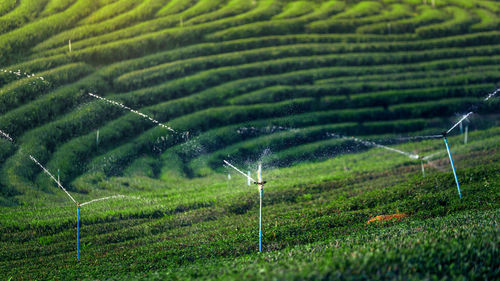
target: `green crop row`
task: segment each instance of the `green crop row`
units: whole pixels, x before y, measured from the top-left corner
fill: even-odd
[[[111,65],[102,70],[102,74],[106,77],[115,77],[127,72],[133,71],[137,69],[149,67],[163,63],[169,62],[201,56],[207,56],[221,53],[238,51],[275,46],[310,43],[314,44],[323,43],[356,43],[379,42],[399,40],[407,40],[410,38],[366,35],[365,36],[351,35],[293,35],[289,36],[283,36],[265,37],[257,39],[245,39],[228,42],[200,44],[170,51],[163,52],[138,59],[129,60]],[[468,35],[453,36],[441,39],[429,39],[430,45],[434,48],[449,46],[468,46],[478,44],[493,44],[498,41],[498,32],[488,32]],[[34,58],[32,61],[12,66],[13,69],[21,69],[33,72],[42,70],[65,63],[69,63],[71,58],[66,56],[59,55],[54,57],[42,58]],[[413,48],[418,49],[422,49],[431,47],[422,41],[422,47],[417,47],[419,41],[413,41]]]
[[[445,79],[435,79],[431,78],[427,79],[423,78],[417,79],[413,79],[406,82],[410,88],[418,87],[417,85],[421,85],[419,87],[426,87],[424,82],[428,80],[430,82],[429,86],[437,86],[469,84],[489,82],[494,82],[498,74],[498,72],[494,66],[487,66],[483,68],[479,67],[473,69],[479,72],[469,72],[465,69],[461,74],[454,76],[449,77]],[[370,78],[374,78],[372,82],[376,84],[378,80],[379,81],[388,80],[392,80],[389,78],[387,78],[382,75],[369,75],[371,76],[366,76],[359,79],[355,78],[345,78],[353,83],[360,83],[365,80],[370,81],[369,77]],[[339,79],[335,78],[328,78],[315,81],[315,84],[319,85],[330,84],[342,83]],[[410,86],[411,83],[414,86]],[[443,82],[438,82],[441,80]],[[406,75],[402,75],[403,77]]]
[[[274,103],[265,107],[263,105],[240,107],[231,107],[210,109],[198,112],[191,115],[187,115],[172,121],[169,124],[173,127],[183,131],[198,132],[212,128],[264,117],[272,117],[274,112],[282,114],[299,113],[305,111],[324,109],[328,107],[327,103],[304,99],[299,104],[299,100],[294,101],[293,110],[285,111],[276,107]],[[348,110],[344,113],[338,113],[336,122],[343,122],[369,120],[378,120],[420,118],[436,117],[434,114],[439,111],[438,116],[447,116],[466,107],[478,99],[454,99],[424,103],[419,103],[389,107],[389,111],[377,110],[374,108],[369,109],[367,113],[372,115],[359,115],[357,111]],[[141,153],[145,153],[152,152],[157,146],[154,141],[160,139],[165,133],[159,128],[153,128],[134,140],[107,153],[98,159],[91,162],[90,167],[95,171],[102,171],[107,173],[120,171],[121,167],[125,166]],[[170,147],[178,141],[178,139],[167,138],[161,145],[161,149]],[[283,102],[283,106],[289,106],[288,102]],[[250,112],[249,109],[257,108]],[[257,111],[260,115],[256,117]]]
[[[52,15],[26,25],[9,33],[0,35],[0,53],[4,54],[0,59],[0,63],[4,63],[9,60],[11,55],[18,55],[19,53],[32,45],[34,41],[39,41],[48,37],[65,29],[68,25],[72,25],[98,8],[99,2],[80,0],[63,12]],[[37,1],[37,3],[41,3],[41,1]]]
[[[252,37],[260,37],[268,35],[284,35],[296,33],[304,33],[306,24],[309,22],[324,18],[332,14],[341,12],[345,6],[344,2],[334,1],[323,3],[323,6],[314,12],[305,15],[300,17],[288,19],[280,19],[269,21],[264,21],[237,26],[219,31],[205,36],[205,39],[209,41],[224,41]]]
[[[23,104],[35,99],[39,96],[47,93],[60,86],[74,81],[93,72],[94,68],[82,63],[76,63],[61,66],[38,74],[40,78],[43,77],[43,81],[36,77],[22,79],[20,80],[0,88],[0,113],[2,114],[15,109]]]
[[[462,97],[466,98],[469,97],[479,98],[483,97],[494,89],[494,84],[481,84],[479,85],[472,85],[456,87],[445,87],[421,89],[399,90],[394,90],[354,95],[350,96],[350,99],[344,102],[355,107],[378,106],[388,107],[388,105],[401,104],[412,102],[418,102],[429,101],[439,99]]]
[[[305,161],[314,162],[321,161],[327,158],[337,155],[356,152],[369,148],[351,140],[347,140],[336,138],[323,140],[299,145],[279,151],[275,151],[261,160],[264,165],[276,167],[290,166],[296,163]],[[353,128],[353,132],[333,131],[328,133],[353,135],[393,133],[398,134],[403,134],[409,132],[413,133],[428,127],[430,122],[435,123],[435,120],[417,119],[411,120],[386,121],[378,122],[367,122],[360,124]],[[381,137],[375,136],[375,141]],[[374,140],[372,137],[370,140]]]
[[[448,99],[437,101],[404,104],[400,105],[390,106],[387,111],[380,108],[376,108],[351,110],[339,110],[329,113],[325,112],[324,116],[336,123],[353,121],[354,122],[362,122],[366,120],[395,120],[415,118],[432,118],[445,116],[449,116],[455,112],[463,110],[469,105],[476,103],[479,99],[469,98],[464,98],[460,99]],[[208,158],[215,157],[216,159],[208,161],[212,167],[219,166],[223,158],[229,155],[236,157],[240,161],[253,155],[258,155],[257,151],[261,151],[270,146],[272,151],[280,149],[261,139],[262,138],[272,138],[281,143],[281,141],[288,143],[287,147],[295,145],[295,143],[290,143],[293,139],[293,134],[298,133],[293,131],[289,132],[279,133],[277,135],[267,136],[226,147],[220,151],[213,154]],[[350,128],[350,131],[338,131],[337,133],[359,134],[360,132],[364,132],[363,134],[392,132],[394,128],[388,128],[384,125],[379,128],[386,131],[371,131],[365,127],[354,128]],[[407,128],[399,127],[403,132],[415,131],[422,130],[426,123],[421,121],[414,122],[409,120]],[[288,140],[282,135],[290,135]],[[372,126],[373,130],[377,129],[377,126]],[[490,112],[494,106],[490,106]],[[249,146],[244,144],[249,143]],[[357,125],[350,125],[355,127]],[[297,132],[300,134],[301,130]]]
[[[195,4],[196,4],[196,0],[173,0],[171,1],[170,1],[156,13],[155,17],[163,17],[172,15],[180,13],[191,7]]]
[[[328,79],[329,84],[343,84],[365,82],[388,81],[413,80],[422,79],[435,79],[439,77],[447,78],[453,75],[462,76],[470,74],[474,77],[477,73],[497,72],[498,68],[493,61],[490,65],[470,66],[466,68],[462,69],[453,68],[452,70],[448,70],[432,71],[429,70],[425,71],[409,72],[405,73],[395,73],[390,75],[382,74],[373,74],[358,76],[350,76],[342,78],[332,78]]]
[[[120,28],[125,27],[133,23],[139,22],[148,18],[160,7],[168,0],[145,0],[133,9],[125,13],[119,15],[109,20],[104,22],[76,27],[75,28],[64,31],[53,36],[41,43],[35,46],[32,50],[38,52],[59,46],[63,43],[64,44],[70,39],[74,41],[74,42],[101,34],[111,32]]]
[[[254,6],[250,1],[244,0],[231,0],[223,7],[215,11],[201,15],[199,15],[189,20],[184,23],[186,26],[195,25],[199,24],[213,21],[240,14],[247,12]]]
[[[480,57],[465,61],[461,59],[457,61],[455,65],[452,64],[446,65],[452,69],[442,69],[441,66],[452,62],[449,60],[441,63],[433,62],[429,64],[425,63],[418,64],[396,65],[382,65],[375,70],[370,68],[362,67],[339,67],[331,69],[330,76],[337,77],[324,80],[317,81],[318,85],[326,83],[333,84],[339,84],[356,83],[365,81],[386,80],[410,79],[411,80],[427,78],[434,78],[451,74],[464,76],[469,72],[474,78],[477,74],[472,72],[477,71],[481,72],[490,71],[495,74],[497,68],[495,66],[481,65],[484,63],[490,63],[494,65],[498,61],[499,57]],[[280,89],[276,88],[269,91],[265,89],[252,93],[247,93],[229,100],[230,103],[238,104],[257,103],[262,100],[272,101],[277,98],[282,99],[306,95],[309,96],[317,96],[318,92],[313,89],[307,87],[295,87],[293,88],[284,86]],[[127,74],[119,78],[128,81],[136,81]],[[156,70],[151,72],[153,77],[157,75]],[[166,73],[161,73],[160,75],[164,77]],[[460,67],[467,67],[467,69],[460,69]],[[155,81],[149,81],[150,84]],[[377,75],[372,74],[377,73]]]
[[[194,170],[193,174],[198,174],[197,171],[202,169],[206,166],[217,171],[224,159],[237,163],[248,161],[252,162],[261,161],[266,164],[270,164],[275,165],[281,163],[291,164],[289,160],[294,159],[300,159],[301,155],[306,155],[308,151],[301,151],[300,147],[309,146],[309,149],[321,150],[320,145],[325,143],[326,139],[330,146],[323,148],[322,152],[328,153],[346,151],[356,151],[365,147],[351,140],[331,139],[330,134],[351,135],[364,135],[392,133],[397,129],[399,133],[413,132],[421,130],[426,127],[428,120],[418,119],[416,120],[406,120],[375,122],[338,124],[316,126],[304,128],[299,128],[288,131],[265,136],[257,136],[252,139],[238,143],[228,143],[226,147],[193,160],[190,164],[190,168]],[[262,157],[261,152],[268,149],[273,153]],[[307,159],[311,160],[315,158],[308,154]],[[286,156],[282,159],[280,156]]]
[[[198,95],[168,102],[164,105],[160,105],[152,107],[148,111],[156,112],[156,119],[163,120],[186,114],[193,110],[199,110],[211,104],[216,104],[215,96],[208,91],[202,95]],[[107,133],[101,133],[101,142],[103,147],[109,147],[110,144],[120,140],[126,141],[123,136],[133,136],[137,130],[142,130],[143,126],[148,124],[138,120],[133,127],[134,130],[129,129],[132,127],[122,125],[120,121],[112,122],[107,128],[100,128]],[[75,149],[75,153],[81,154],[86,157],[89,150],[93,150],[95,141],[94,134],[90,134],[84,137],[85,141],[79,139],[75,139],[75,143],[87,143],[81,146],[82,149],[78,149],[69,144],[61,151],[65,152],[58,154],[67,156],[67,159],[81,159],[82,157],[77,157],[70,151]],[[325,99],[321,101],[324,105],[333,106],[341,105],[347,102],[345,98]],[[393,83],[384,86],[383,84],[371,86],[374,89],[385,89],[393,87],[406,88],[405,83],[401,82],[401,87]],[[363,84],[358,87],[356,85],[351,92],[358,93],[361,88],[368,86]],[[414,87],[433,84],[426,80],[425,80]],[[190,120],[188,116],[179,119],[188,118],[190,124],[198,124],[199,121]],[[437,83],[448,85],[450,82],[446,82],[439,78]],[[214,94],[221,94],[220,89],[216,88],[212,90]],[[450,89],[449,95],[452,96],[456,93]],[[481,95],[480,88],[474,93]],[[462,81],[462,77],[456,77],[455,80]],[[194,128],[204,128],[200,124]],[[196,120],[203,120],[207,117],[201,117]],[[223,95],[216,99],[225,99]],[[430,95],[437,92],[430,90]],[[481,74],[479,79],[485,79]],[[360,105],[364,103],[360,98]],[[187,128],[180,127],[179,129],[183,130]],[[346,89],[342,88],[341,91],[345,92]],[[175,127],[175,123],[169,124]],[[200,98],[204,96],[205,94],[206,98]],[[151,123],[147,128],[152,126]],[[271,77],[270,80],[275,81]],[[409,96],[408,100],[412,99]],[[416,100],[419,100],[417,96]],[[132,121],[126,121],[127,123]]]
[[[393,20],[398,20],[402,18],[408,18],[412,14],[412,10],[409,6],[402,4],[392,4],[389,11],[384,11],[379,15],[364,17],[357,19],[338,19],[336,16],[328,20],[317,22],[312,23],[308,26],[308,30],[312,32],[323,33],[341,33],[354,32],[357,27],[364,25],[372,24],[376,24],[380,22],[385,22]]]
[[[352,8],[345,11],[334,16],[335,19],[352,19],[369,16],[378,13],[383,7],[383,6],[380,2],[374,1],[364,1],[354,5]]]
[[[362,109],[354,109],[342,111],[337,110],[317,111],[300,114],[296,114],[291,117],[282,117],[255,121],[213,129],[205,132],[196,137],[193,141],[194,145],[189,143],[177,145],[167,150],[162,157],[174,153],[185,162],[200,156],[199,148],[201,147],[204,154],[213,152],[224,148],[250,139],[278,133],[285,131],[288,133],[299,132],[305,127],[335,123],[342,114],[347,112],[354,113],[358,113],[368,118],[374,115],[372,110],[364,108]],[[337,126],[341,129],[334,131],[330,131],[330,133],[339,133],[353,135],[392,133],[396,131],[399,133],[420,131],[426,125],[427,120],[416,120],[403,121],[390,121],[341,124]]]
[[[65,55],[59,55],[52,57],[46,58],[42,58],[34,59],[16,64],[10,66],[11,69],[22,69],[27,72],[34,73],[42,71],[46,71],[52,68],[61,66],[67,64],[74,63]]]
[[[103,69],[102,74],[106,77],[112,78],[130,72],[143,68],[152,67],[164,63],[172,62],[178,60],[183,60],[203,56],[207,56],[230,52],[241,51],[252,49],[298,44],[340,43],[359,43],[393,41],[400,38],[381,36],[372,36],[368,35],[364,36],[352,35],[289,35],[287,36],[278,36],[244,39],[226,42],[214,43],[205,43],[167,51],[139,58],[113,64]],[[487,39],[490,35],[484,34]],[[408,40],[409,38],[402,38]]]
[[[0,17],[1,17],[6,14],[12,11],[16,6],[16,4],[17,0],[5,0],[7,1],[3,1],[2,5],[0,7]]]
[[[225,5],[224,1],[219,0],[215,1],[202,0],[197,2],[188,9],[184,11],[177,14],[175,18],[177,21],[177,25],[183,26],[186,25],[191,25],[186,23],[191,20],[195,20],[199,17],[203,17],[205,14],[209,14],[214,11],[220,11],[221,5]]]
[[[59,88],[52,92],[43,96],[32,102],[19,107],[6,113],[0,117],[0,127],[11,134],[11,136],[15,138],[22,135],[27,130],[37,127],[66,113],[86,99],[87,99],[87,93],[90,92],[106,89],[107,85],[101,78],[90,75],[73,84]]]
[[[442,37],[450,35],[467,33],[472,25],[478,22],[479,20],[475,15],[471,15],[466,11],[457,7],[449,7],[444,9],[453,15],[453,18],[449,20],[442,23],[420,27],[414,31],[421,37],[427,38],[434,37]]]
[[[108,20],[126,12],[134,7],[140,3],[139,1],[131,0],[120,0],[104,6],[97,10],[93,13],[79,22],[79,25],[89,25],[94,24]]]
[[[294,72],[263,77],[248,78],[222,84],[216,87],[210,88],[191,96],[187,96],[180,99],[167,102],[163,105],[159,105],[155,111],[159,120],[165,120],[214,105],[223,104],[223,101],[248,92],[278,84],[290,85],[299,84],[308,84],[315,80],[339,74],[333,69],[325,68]],[[392,89],[404,89],[424,87],[458,85],[462,84],[465,77],[471,84],[477,83],[494,82],[499,76],[494,74],[488,75],[484,75],[480,73],[471,78],[472,74],[461,77],[452,77],[448,79],[437,79],[433,81],[426,79],[411,81],[404,81],[397,83],[389,83],[379,82],[367,84],[361,83],[339,87],[329,87],[330,94],[340,93],[341,94],[362,93],[368,91],[376,91]],[[168,95],[171,99],[176,97],[179,93],[184,96],[195,92],[185,88],[186,83],[180,83],[181,86],[166,87],[158,92],[165,95],[156,97],[156,91],[137,91],[132,94],[121,94],[120,98],[127,101],[126,103],[134,107],[154,103],[158,103]],[[178,108],[173,110],[174,105]],[[167,106],[168,110],[162,106]]]
[[[45,6],[49,0],[45,0],[43,1],[36,1],[32,3],[27,1],[20,2],[18,6],[0,18],[0,34],[3,34],[21,26],[27,22],[31,20],[35,19]],[[7,10],[8,6],[13,7],[16,3],[16,1],[10,1],[8,2],[2,2],[2,9],[4,6]],[[8,3],[13,2],[15,3]]]
[[[204,0],[198,2],[189,9],[180,13],[171,16],[163,17],[141,22],[137,24],[112,31],[99,35],[93,36],[80,41],[74,44],[74,49],[79,50],[84,48],[93,46],[95,44],[101,44],[145,34],[145,31],[150,32],[158,31],[176,26],[184,26],[184,20],[210,11],[214,9],[219,5],[221,0],[213,1]],[[57,53],[63,48],[57,48],[50,50],[41,50],[43,57],[47,54]]]
[[[214,1],[200,1],[190,9],[175,15],[158,18],[143,22],[111,32],[82,40],[74,44],[75,50],[81,50],[88,47],[92,47],[96,45],[113,42],[114,41],[128,39],[135,36],[143,36],[145,32],[149,33],[169,28],[175,33],[183,31],[178,28],[171,28],[182,24],[186,18],[188,19],[198,14],[212,10],[218,2]],[[62,52],[64,48],[61,47],[49,50],[42,50],[36,54],[38,55],[45,56],[57,54]],[[192,18],[196,19],[197,17]]]
[[[240,25],[246,23],[269,18],[279,10],[279,4],[273,0],[264,0],[259,2],[258,6],[249,12],[232,17],[190,27],[180,27],[144,34],[143,29],[139,30],[141,35],[133,34],[134,38],[119,40],[108,43],[101,42],[106,41],[106,37],[99,37],[98,40],[81,40],[76,47],[80,51],[76,51],[71,54],[75,59],[100,63],[114,62],[135,57],[141,56],[165,49],[192,44],[199,41],[200,38],[206,34],[218,30],[227,29],[228,27]],[[48,56],[58,54],[65,52],[64,48],[59,48],[37,55]]]
[[[500,19],[492,13],[486,10],[482,9],[477,9],[473,11],[480,17],[481,21],[471,26],[471,30],[477,32],[477,31],[490,30],[498,30],[500,26]]]
[[[301,56],[314,56],[340,53],[343,54],[348,53],[361,52],[360,56],[367,55],[362,53],[367,51],[378,52],[392,52],[404,50],[409,51],[414,47],[421,49],[426,49],[424,44],[416,46],[404,44],[373,44],[369,45],[361,44],[354,45],[350,44],[314,44],[292,45],[279,47],[263,48],[254,50],[229,53],[196,58],[161,64],[148,68],[137,71],[127,73],[115,79],[113,84],[121,91],[139,88],[175,78],[186,76],[192,73],[215,68],[229,66],[235,66],[260,61],[268,61],[281,58],[298,57],[297,60],[302,60]],[[429,47],[433,45],[430,41]]]
[[[317,98],[323,97],[336,100],[338,107],[366,107],[373,103],[376,106],[385,106],[392,104],[414,101],[423,101],[426,99],[432,99],[459,96],[471,96],[478,97],[483,96],[494,88],[494,84],[489,83],[454,86],[450,82],[446,87],[424,88],[439,83],[441,79],[434,80],[422,80],[423,88],[407,88],[406,83],[397,82],[392,86],[393,90],[388,90],[380,92],[367,92],[370,88],[375,90],[380,83],[365,84],[365,88],[358,82],[359,88],[353,82],[352,88],[336,85],[338,84],[326,85],[302,86],[287,86],[281,85],[273,86],[254,91],[231,99],[229,103],[239,105],[275,102],[296,98],[312,97]]]
[[[150,207],[158,213],[153,222],[146,223],[123,221],[117,224],[122,212],[112,212],[116,206],[108,206],[102,214],[90,210],[82,212],[84,220],[90,212],[92,220],[81,227],[81,242],[87,246],[82,250],[80,267],[60,273],[45,269],[47,261],[55,266],[64,265],[74,259],[74,208],[71,208],[70,217],[55,213],[50,209],[34,209],[32,214],[26,214],[34,220],[48,211],[52,212],[57,228],[67,222],[66,230],[59,230],[54,237],[42,233],[51,234],[52,225],[43,225],[31,234],[6,227],[1,228],[2,237],[12,237],[12,241],[21,241],[16,248],[10,243],[2,243],[1,254],[12,253],[12,259],[0,262],[0,269],[3,275],[50,279],[87,277],[104,279],[112,275],[120,280],[115,271],[105,271],[118,265],[125,269],[121,274],[129,276],[135,272],[142,274],[146,271],[172,268],[172,272],[181,271],[186,273],[179,279],[185,279],[189,276],[200,276],[198,268],[206,269],[214,258],[227,257],[230,263],[237,257],[243,256],[234,264],[247,264],[256,257],[247,255],[256,250],[258,215],[258,200],[254,189],[235,188],[237,183],[229,182],[211,186],[211,198],[217,198],[216,203],[195,212],[184,212],[172,217],[164,217],[162,202]],[[266,251],[271,251],[262,260],[262,264],[288,256],[294,257],[308,249],[314,253],[331,247],[336,253],[335,240],[339,240],[342,250],[353,239],[364,245],[367,240],[380,241],[366,236],[353,236],[352,233],[371,233],[391,237],[406,235],[409,229],[420,235],[429,235],[419,229],[442,229],[439,224],[414,225],[402,227],[416,218],[439,216],[454,213],[454,218],[443,223],[450,232],[442,234],[442,242],[451,235],[456,235],[464,220],[477,221],[473,217],[466,215],[455,218],[464,207],[476,209],[495,209],[494,187],[486,182],[494,182],[498,177],[494,171],[499,168],[490,164],[479,167],[460,170],[459,177],[464,179],[463,190],[467,195],[461,200],[457,197],[450,174],[432,174],[425,178],[406,176],[408,170],[394,168],[400,161],[391,161],[387,167],[387,156],[370,153],[369,164],[384,167],[385,171],[355,174],[344,180],[330,180],[321,184],[292,184],[296,179],[309,176],[301,170],[310,170],[319,166],[302,165],[293,169],[296,174],[289,180],[285,177],[279,177],[279,187],[271,181],[264,194],[266,218],[264,222]],[[408,212],[412,216],[402,224],[397,222],[376,226],[364,224],[371,216],[397,211]],[[123,211],[124,215],[141,215],[141,209],[133,207]],[[94,217],[108,218],[112,216],[114,224],[93,222]],[[489,213],[483,216],[489,233],[494,237],[494,228],[488,223]],[[336,173],[337,166],[328,161],[328,174]],[[19,216],[21,209],[15,209],[2,217]],[[295,248],[285,253],[278,250],[292,246],[301,245],[297,253]],[[185,188],[172,189],[190,198],[206,197],[185,195]],[[228,268],[221,269],[216,261],[214,276]],[[476,237],[486,229],[483,225],[478,225]],[[328,242],[320,245],[309,245],[324,239]],[[359,166],[362,158],[354,158],[352,162]],[[162,190],[169,192],[172,188],[162,185]],[[326,207],[320,210],[312,207],[320,204]],[[191,271],[188,266],[195,266],[198,260],[200,265]],[[394,233],[385,233],[395,225]],[[419,252],[418,256],[429,256],[426,252]],[[477,249],[487,249],[487,243]],[[111,231],[98,231],[99,227]],[[350,249],[344,254],[352,256]],[[374,246],[367,245],[367,252]],[[43,255],[43,262],[37,261]],[[465,242],[471,239],[458,239]],[[388,248],[394,248],[392,243]],[[350,169],[354,167],[348,163]]]
[[[160,119],[161,120],[166,118],[161,116],[167,116],[167,118],[171,118],[174,116],[179,116],[183,114],[189,113],[189,110],[194,110],[194,108],[199,108],[201,109],[214,102],[213,95],[206,95],[207,99],[200,99],[201,96],[197,96],[189,97],[182,99],[178,101],[174,101],[170,103],[167,103],[170,108],[178,108],[176,113],[174,113],[170,110],[165,111],[165,109],[159,109],[163,106],[158,106],[157,112],[162,114],[159,115]],[[128,134],[133,134],[133,131],[131,131],[125,127],[121,129],[119,129],[124,131]],[[119,130],[115,129],[120,126],[114,123],[112,127],[116,130],[117,134]],[[88,137],[87,142],[93,143],[93,138]],[[339,100],[334,100],[329,104],[337,104]],[[220,94],[220,90],[214,89],[214,93]],[[427,81],[422,81],[426,86],[430,83]],[[455,79],[461,80],[461,77],[456,77]],[[390,84],[391,88],[395,86],[395,84]],[[99,118],[99,115],[95,114],[96,118]],[[444,83],[444,81],[439,81],[440,83]],[[377,89],[384,89],[380,88],[381,84]],[[269,78],[274,81],[273,77]],[[362,85],[362,87],[366,87],[366,85]],[[223,99],[223,95],[219,98]],[[184,104],[184,107],[179,105]],[[187,106],[188,103],[192,105]],[[140,126],[137,128],[139,129],[142,127]],[[210,91],[206,92],[210,94]],[[92,147],[91,145],[86,147]],[[119,139],[116,138],[112,140]],[[483,79],[484,77],[479,78]],[[188,109],[188,111],[185,110]]]
[[[447,15],[442,10],[436,9],[431,8],[427,6],[422,6],[417,8],[419,14],[409,19],[405,19],[394,21],[387,23],[381,23],[364,26],[364,27],[358,31],[363,33],[380,34],[387,34],[389,30],[389,23],[390,25],[390,32],[395,34],[406,33],[413,33],[417,28],[442,21],[446,19]]]
[[[333,65],[340,66],[367,66],[387,64],[404,63],[410,63],[458,57],[496,55],[499,53],[499,49],[492,46],[481,47],[439,49],[431,51],[401,52],[395,52],[390,55],[386,53],[364,53],[341,55],[335,54],[309,57],[285,58],[262,62],[252,63],[229,67],[222,67],[201,72],[191,76],[188,76],[172,81],[172,83],[179,83],[179,81],[196,80],[200,77],[208,76],[209,81],[199,85],[202,89],[224,81],[225,82],[243,77],[262,76],[298,70],[325,67]],[[139,79],[124,79],[116,81],[114,87],[119,91],[133,90],[151,82],[147,80],[143,83],[139,74]],[[160,90],[171,82],[167,82],[156,88],[150,88],[152,91]],[[185,87],[195,88],[194,84],[181,86]],[[152,75],[157,76],[153,71]],[[177,93],[177,95],[182,95],[182,93]]]
[[[492,12],[496,13],[500,11],[500,8],[496,2],[487,0],[480,0],[482,1],[477,1],[476,4],[483,8],[484,8]]]
[[[46,17],[60,12],[63,11],[76,2],[76,0],[52,0],[50,1],[49,1],[40,15],[42,17]]]
[[[314,3],[311,3],[307,1],[295,1],[297,2],[292,2],[286,5],[286,6],[281,13],[277,15],[272,18],[273,20],[280,19],[286,19],[298,17],[308,14],[314,11],[315,10]]]
[[[81,171],[83,165],[61,165],[61,163],[70,163],[71,161],[83,163],[104,149],[111,149],[118,142],[128,141],[127,138],[139,133],[146,128],[150,128],[153,124],[146,123],[134,116],[127,116],[112,122],[104,127],[100,128],[100,134],[99,151],[95,146],[95,133],[91,133],[87,135],[77,138],[59,147],[53,156],[48,166],[54,168],[60,166],[66,167],[62,173],[66,178],[71,179]],[[211,123],[204,123],[207,114],[214,110],[206,110],[179,118],[170,124],[178,129],[187,130],[200,129],[205,130],[211,128],[203,126],[211,125],[217,127],[217,117],[214,118],[210,117]],[[296,122],[306,122],[311,120],[312,116],[306,117],[297,114],[298,117]],[[178,116],[183,113],[173,113],[171,109],[165,114],[170,117]],[[334,118],[326,119],[322,119],[331,121],[338,117],[338,114],[334,113]],[[323,103],[323,107],[333,105],[333,103]],[[170,108],[180,108],[174,104]],[[242,107],[241,107],[243,112],[250,112]],[[295,126],[299,123],[294,123],[293,125],[287,124],[290,126]],[[281,122],[289,122],[291,121],[279,120]],[[223,109],[216,109],[214,112],[219,111]],[[324,116],[321,113],[317,116]],[[301,123],[305,125],[311,123]],[[226,143],[221,140],[221,144]],[[113,165],[107,165],[106,166],[113,167]],[[179,141],[174,138],[173,141]],[[185,119],[189,121],[181,121]],[[314,122],[322,122],[318,120]],[[162,112],[166,111],[163,108]]]

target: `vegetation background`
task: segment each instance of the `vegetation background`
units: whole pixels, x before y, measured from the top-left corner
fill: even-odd
[[[360,280],[373,279],[500,280],[499,220],[500,186],[498,97],[484,98],[497,89],[500,81],[500,1],[488,0],[188,0],[4,0],[0,2],[0,128],[9,138],[0,138],[0,279],[12,280],[97,279],[135,280],[196,279]],[[247,185],[247,180],[222,164],[226,159],[254,177],[258,162],[263,164],[265,185],[263,205],[264,251],[258,254],[258,188]],[[51,172],[79,203],[119,194],[124,196],[81,206],[80,231],[80,261],[76,260],[76,207],[52,180],[31,158],[30,154]],[[459,198],[442,138],[420,137],[438,135],[471,110],[475,112],[448,135],[464,198]],[[89,92],[144,113],[165,126],[92,96]],[[409,215],[403,219],[366,224],[371,217],[399,213]],[[402,150],[406,155],[358,141],[349,136]]]

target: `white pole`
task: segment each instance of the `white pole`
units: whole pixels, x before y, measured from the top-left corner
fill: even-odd
[[[99,141],[99,128],[96,133],[96,147],[98,147]]]
[[[247,181],[248,186],[251,186],[251,179],[250,181],[251,176],[251,172],[249,171],[246,173],[248,174]]]
[[[232,174],[228,173],[228,180],[231,180],[231,175]]]
[[[424,178],[425,176],[425,170],[423,160],[421,160],[421,164],[422,174]]]
[[[71,41],[70,39],[68,43],[69,47],[69,52],[72,52]]]

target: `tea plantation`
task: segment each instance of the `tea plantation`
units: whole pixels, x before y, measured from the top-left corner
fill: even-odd
[[[0,138],[0,280],[73,280],[77,279],[146,280],[190,279],[269,280],[491,280],[500,279],[500,103],[495,91],[500,85],[500,1],[491,0],[132,0],[0,0]],[[263,253],[258,253],[259,197],[256,186],[222,162],[227,160],[255,178],[258,163],[262,163],[265,184],[263,202]],[[50,171],[79,203],[107,196],[122,196],[80,206],[80,260],[76,256],[76,206],[30,156]],[[463,195],[459,197],[442,134],[469,112],[474,112],[447,135]],[[407,214],[401,219],[367,223],[373,216]]]

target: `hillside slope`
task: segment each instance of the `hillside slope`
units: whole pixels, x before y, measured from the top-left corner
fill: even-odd
[[[490,0],[176,0],[8,0],[0,3],[0,232],[0,279],[95,279],[325,279],[500,279],[498,232],[500,134],[498,89],[500,80],[500,1]],[[258,255],[258,193],[242,176],[222,163],[224,159],[253,174],[260,162],[264,168],[264,253]],[[46,173],[51,172],[79,203],[111,195],[116,197],[81,206],[80,262],[75,262],[76,207]],[[459,198],[441,133],[456,123],[448,138],[461,184],[463,199]],[[402,220],[368,225],[370,217],[397,213],[409,215]],[[474,111],[458,125],[457,120]]]
[[[51,171],[59,170],[61,182],[74,192],[86,192],[73,181],[83,175],[137,175],[168,179],[173,174],[190,177],[210,174],[212,169],[220,169],[222,158],[231,155],[233,161],[257,161],[265,148],[288,156],[282,162],[277,155],[270,164],[284,165],[331,155],[343,147],[337,140],[317,154],[317,149],[324,146],[330,132],[349,135],[396,136],[436,132],[453,121],[447,118],[464,111],[494,89],[499,80],[499,4],[494,1],[438,1],[434,8],[429,1],[284,1],[279,0],[183,1],[174,0],[120,1],[53,1],[36,1],[39,6],[20,1],[18,6],[5,7],[0,42],[2,70],[0,74],[0,128],[15,140],[15,146],[3,140],[0,171],[2,196],[10,197],[32,191],[34,182],[38,190],[53,190],[53,184],[25,154],[30,153]],[[89,96],[89,92],[117,101],[149,115],[173,128],[175,134],[123,109]],[[480,104],[480,113],[496,113],[497,101]],[[297,153],[316,154],[312,159],[305,159]]]

